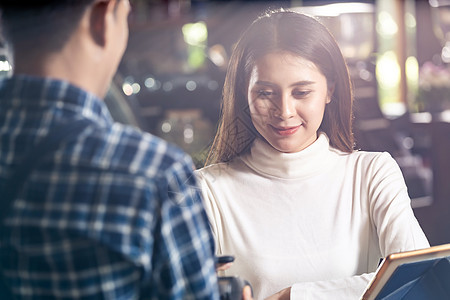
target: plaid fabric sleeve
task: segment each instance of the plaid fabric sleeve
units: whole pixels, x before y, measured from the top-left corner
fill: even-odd
[[[19,212],[8,217],[6,223],[8,230],[0,244],[0,256],[6,283],[22,299],[219,299],[213,255],[214,251],[212,236],[192,171],[192,163],[188,156],[161,146],[161,156],[152,156],[154,164],[139,163],[139,169],[148,169],[147,175],[132,176],[127,172],[117,172],[117,168],[106,166],[103,172],[93,173],[95,162],[79,162],[76,167],[58,163],[58,171],[49,183],[46,179],[48,171],[38,171],[32,179],[43,179],[24,193],[24,199],[17,200],[14,207]],[[45,205],[40,204],[39,196],[53,190]],[[128,148],[114,153],[131,153]],[[149,140],[141,140],[142,145],[148,144]]]
[[[178,161],[166,172],[165,181],[160,184],[161,208],[154,234],[155,243],[152,263],[153,267],[152,284],[157,285],[156,289],[150,289],[153,298],[160,299],[219,299],[214,259],[214,244],[200,196],[191,167],[192,161],[186,156],[182,162]]]

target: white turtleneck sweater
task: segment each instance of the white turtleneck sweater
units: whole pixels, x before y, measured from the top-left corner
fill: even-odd
[[[429,247],[428,242],[413,213],[402,173],[395,161],[389,154],[357,151],[350,154],[332,148],[326,135],[322,133],[312,145],[298,153],[283,153],[276,150],[264,141],[257,138],[252,146],[250,153],[227,163],[215,164],[196,171],[203,193],[205,205],[214,235],[219,255],[230,254],[235,256],[235,263],[224,275],[237,275],[248,280],[253,286],[255,299],[263,299],[291,285],[291,299],[359,299],[373,275],[381,257],[396,252]]]

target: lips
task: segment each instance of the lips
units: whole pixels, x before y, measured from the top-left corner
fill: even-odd
[[[289,127],[275,127],[271,125],[270,126],[275,133],[282,136],[288,136],[294,134],[301,126],[301,125]]]

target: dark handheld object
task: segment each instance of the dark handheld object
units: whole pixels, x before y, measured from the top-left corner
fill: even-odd
[[[233,262],[234,260],[234,256],[233,256],[227,255],[229,256],[217,256],[216,259],[216,264],[220,264],[219,265]]]
[[[218,277],[219,288],[220,296],[220,300],[242,300],[243,288],[247,285],[251,287],[249,282],[239,277],[233,276],[227,277]]]

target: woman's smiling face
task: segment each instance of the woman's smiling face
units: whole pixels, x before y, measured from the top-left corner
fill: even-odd
[[[274,52],[266,55],[257,60],[249,78],[248,95],[248,100],[252,122],[259,133],[270,145],[279,151],[288,153],[301,151],[313,143],[317,138],[317,133],[322,121],[326,104],[330,102],[330,96],[332,92],[327,85],[327,80],[314,63],[287,52]]]

